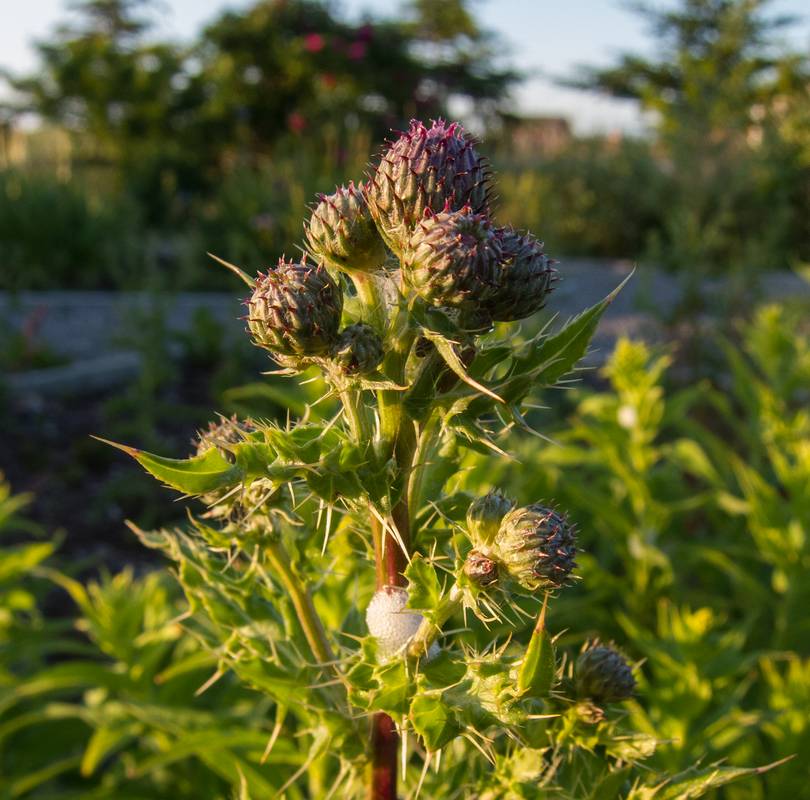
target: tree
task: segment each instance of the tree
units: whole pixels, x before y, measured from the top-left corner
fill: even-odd
[[[787,86],[808,87],[807,59],[782,51],[775,37],[793,18],[769,14],[770,0],[683,0],[666,7],[637,4],[632,7],[645,17],[656,41],[655,58],[623,53],[611,68],[584,68],[570,84],[603,91],[614,96],[639,100],[644,109],[655,113],[660,149],[673,178],[673,203],[657,254],[689,270],[694,280],[709,269],[731,265],[741,268],[761,268],[779,238],[789,237],[800,210],[785,190],[785,181],[806,180],[792,149],[778,132],[777,108]]]
[[[371,128],[375,134],[386,133],[391,126],[401,127],[410,117],[446,116],[449,99],[459,96],[467,98],[478,112],[489,113],[502,106],[508,89],[518,77],[510,70],[496,68],[481,34],[463,3],[454,3],[457,15],[442,14],[442,25],[433,27],[425,4],[417,4],[416,13],[403,20],[366,20],[357,25],[339,19],[326,4],[312,0],[262,0],[243,13],[227,12],[204,30],[196,54],[202,66],[199,77],[208,92],[200,113],[208,130],[206,137],[236,143],[249,152],[266,152],[282,135],[308,130],[308,137],[326,128],[332,130],[360,124]],[[472,53],[459,42],[480,42]]]

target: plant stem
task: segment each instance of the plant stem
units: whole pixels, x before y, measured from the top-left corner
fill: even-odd
[[[424,477],[430,464],[431,452],[436,441],[436,437],[440,430],[438,416],[431,415],[422,427],[419,435],[412,466],[411,474],[408,486],[408,505],[411,516],[417,514],[421,506]]]
[[[431,645],[439,635],[444,624],[461,605],[463,596],[463,592],[458,584],[454,584],[446,595],[440,600],[439,604],[433,613],[433,620],[424,619],[410,643],[408,647],[408,655],[413,658],[417,658],[427,654]]]
[[[352,272],[351,277],[362,305],[367,309],[367,320],[380,334],[384,333],[386,318],[384,304],[374,277],[370,273]]]
[[[319,616],[316,611],[308,590],[293,571],[291,560],[283,544],[277,541],[268,543],[266,553],[273,568],[289,594],[308,643],[315,658],[322,664],[335,664],[335,658]]]
[[[394,722],[389,715],[382,713],[376,713],[372,721],[372,761],[370,769],[368,800],[397,800],[397,768],[399,739]]]

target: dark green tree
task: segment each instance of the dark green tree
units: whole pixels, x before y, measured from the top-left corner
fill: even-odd
[[[313,0],[262,0],[244,12],[227,12],[204,30],[196,54],[202,67],[198,79],[206,88],[206,97],[200,112],[206,140],[228,142],[251,154],[267,152],[282,135],[306,131],[308,140],[322,132],[365,126],[377,134],[402,125],[410,118],[447,115],[448,102],[457,96],[469,100],[476,112],[491,114],[502,106],[517,76],[513,71],[496,66],[492,52],[463,2],[450,3],[452,13],[431,11],[429,4],[418,3],[405,19],[375,20],[370,18],[356,25],[340,19],[327,4]],[[474,48],[460,46],[475,42]]]

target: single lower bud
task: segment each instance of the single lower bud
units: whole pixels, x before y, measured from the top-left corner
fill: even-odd
[[[468,555],[465,561],[463,569],[464,573],[471,583],[480,588],[485,588],[492,585],[498,581],[498,566],[496,562],[485,555],[476,550],[472,550]]]
[[[525,589],[531,590],[560,588],[566,583],[575,566],[576,540],[574,529],[566,518],[553,509],[539,504],[534,504],[514,509],[504,517],[492,547],[493,553],[512,578]]]
[[[421,614],[406,607],[409,595],[405,588],[394,586],[384,586],[374,594],[366,611],[366,620],[369,632],[377,641],[379,657],[383,660],[387,660],[403,652],[417,631],[424,618]]]
[[[612,647],[594,643],[587,646],[577,659],[574,672],[574,676],[577,696],[584,699],[589,699],[601,704],[620,702],[629,698],[633,695],[636,685],[631,668],[624,657]]]

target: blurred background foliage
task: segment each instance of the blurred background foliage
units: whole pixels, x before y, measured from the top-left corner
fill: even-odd
[[[542,234],[553,253],[643,260],[674,270],[688,279],[697,303],[697,278],[707,274],[737,274],[748,281],[765,269],[782,269],[810,258],[810,73],[806,56],[780,45],[779,33],[791,20],[773,16],[766,0],[683,0],[673,6],[640,7],[656,47],[654,60],[627,52],[611,68],[583,69],[567,83],[638,100],[653,120],[649,135],[575,137],[563,120],[529,121],[515,114],[509,93],[521,80],[501,41],[480,28],[468,2],[410,2],[398,16],[347,23],[331,5],[310,0],[267,0],[217,18],[186,44],[158,40],[150,23],[158,9],[143,0],[80,0],[72,20],[37,45],[40,65],[33,75],[5,75],[15,101],[5,103],[0,122],[0,288],[224,288],[227,279],[209,269],[199,254],[212,245],[253,268],[270,262],[300,239],[300,217],[314,193],[362,173],[373,143],[413,118],[463,115],[484,138],[484,148],[500,175],[503,216]],[[34,133],[20,133],[17,121],[33,112],[45,127]]]
[[[150,24],[159,8],[141,0],[81,0],[73,20],[38,45],[40,65],[32,75],[4,75],[16,98],[0,109],[0,289],[235,289],[228,275],[209,266],[206,250],[253,270],[295,251],[307,202],[333,185],[362,175],[375,142],[413,117],[464,115],[499,173],[498,215],[545,238],[552,255],[633,259],[670,270],[687,288],[684,310],[693,323],[707,302],[700,285],[707,276],[728,278],[747,292],[732,314],[693,325],[691,341],[661,349],[622,339],[605,366],[568,390],[537,398],[532,423],[552,439],[503,445],[517,460],[494,463],[470,454],[452,489],[478,494],[498,484],[524,502],[553,497],[581,528],[583,581],[555,603],[554,627],[572,647],[596,633],[617,639],[633,659],[643,659],[641,692],[630,710],[637,728],[665,740],[655,765],[676,772],[698,759],[760,765],[795,753],[795,760],[752,781],[728,787],[717,796],[739,800],[810,798],[806,777],[810,748],[810,583],[810,309],[798,302],[762,305],[755,296],[761,274],[810,263],[810,75],[806,55],[780,47],[778,34],[790,21],[774,17],[766,0],[685,0],[639,9],[649,23],[655,59],[627,52],[610,69],[584,69],[568,83],[639,100],[652,121],[647,136],[576,136],[560,121],[522,120],[509,99],[521,76],[463,0],[410,2],[397,17],[348,22],[331,5],[307,0],[271,0],[220,15],[187,44],[159,40]],[[126,389],[77,404],[54,403],[14,417],[0,387],[0,466],[25,488],[42,488],[35,500],[0,483],[0,798],[196,798],[273,796],[306,759],[290,729],[262,760],[276,723],[273,707],[227,672],[210,683],[217,661],[184,623],[188,600],[120,522],[131,515],[144,527],[173,523],[185,515],[148,478],[87,438],[91,432],[181,456],[211,409],[282,421],[319,397],[319,387],[257,376],[268,364],[246,345],[229,342],[218,322],[200,312],[187,332],[170,332],[159,310],[130,320],[130,341],[144,367]],[[58,364],[59,358],[12,335],[0,351],[2,371]],[[33,112],[40,127],[21,125]]]

